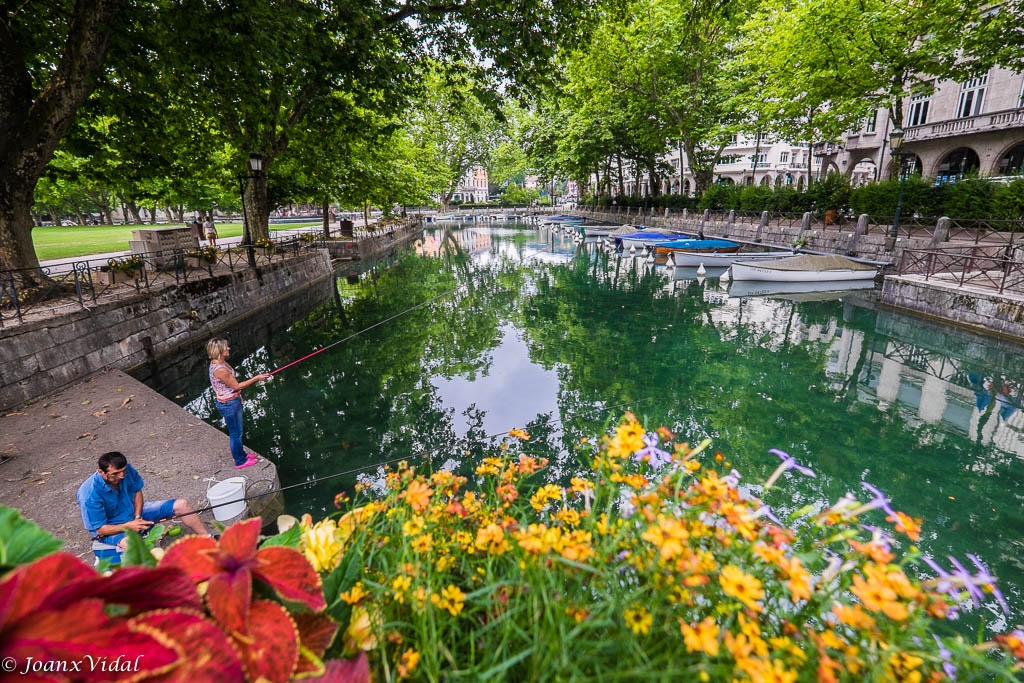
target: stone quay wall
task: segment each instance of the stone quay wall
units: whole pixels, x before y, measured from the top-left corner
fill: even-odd
[[[194,345],[210,337],[257,310],[272,306],[297,291],[334,274],[328,250],[313,250],[269,265],[144,292],[50,319],[34,321],[0,330],[0,410],[5,410],[40,398],[107,368],[131,371],[185,345]]]
[[[994,292],[986,293],[975,288],[969,289],[961,288],[955,282],[948,283],[935,278],[924,281],[920,276],[887,276],[884,282],[880,300],[881,305],[913,312],[919,315],[955,324],[979,332],[1019,340],[1024,339],[1024,299]]]

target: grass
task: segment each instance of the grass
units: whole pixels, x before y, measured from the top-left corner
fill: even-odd
[[[32,229],[32,237],[37,257],[40,261],[115,252],[127,251],[133,230],[143,229],[175,227],[187,227],[183,225],[165,225],[153,226],[148,225],[98,226],[69,226],[37,227]],[[242,223],[217,223],[218,239],[240,236],[242,232]],[[318,226],[319,222],[271,225],[270,231]]]

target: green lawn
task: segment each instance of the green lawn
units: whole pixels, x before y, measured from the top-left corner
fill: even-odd
[[[133,230],[151,228],[155,226],[123,225],[125,226],[104,226],[36,227],[31,231],[36,254],[39,261],[128,250],[131,236]],[[242,223],[216,223],[219,238],[240,236],[242,232]],[[281,225],[270,225],[271,231],[315,226],[320,226],[318,222]],[[176,225],[160,225],[154,227],[180,227]]]

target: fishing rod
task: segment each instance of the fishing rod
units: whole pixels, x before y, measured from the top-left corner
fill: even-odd
[[[429,457],[434,451],[426,450],[418,453],[377,462],[352,469],[337,472],[317,477],[307,481],[276,488],[229,501],[194,510],[190,514],[197,514],[242,501],[246,502],[292,489],[312,486],[328,480],[373,469],[407,460]],[[636,405],[652,401],[655,397],[651,396],[628,403],[619,404],[602,408],[599,412],[604,413],[624,408],[630,405]],[[491,439],[508,434],[508,430],[483,436],[487,439]],[[552,424],[558,424],[565,421],[560,418],[553,421]],[[173,515],[169,520],[178,519],[184,515]]]
[[[350,340],[371,330],[427,305],[432,303],[438,299],[448,296],[461,289],[461,286],[442,293],[404,310],[345,337],[304,356],[285,365],[275,369],[269,373],[272,376],[284,370],[307,360],[333,347]]]

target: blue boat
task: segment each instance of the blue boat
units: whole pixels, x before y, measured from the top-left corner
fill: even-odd
[[[680,239],[669,241],[657,242],[653,244],[655,255],[669,254],[678,251],[700,253],[733,253],[739,251],[741,245],[736,242],[720,239]]]
[[[629,233],[614,236],[616,249],[621,248],[627,249],[631,247],[641,247],[654,243],[679,240],[682,239],[693,239],[692,235],[688,235],[681,233],[648,231],[643,231],[639,232]]]

